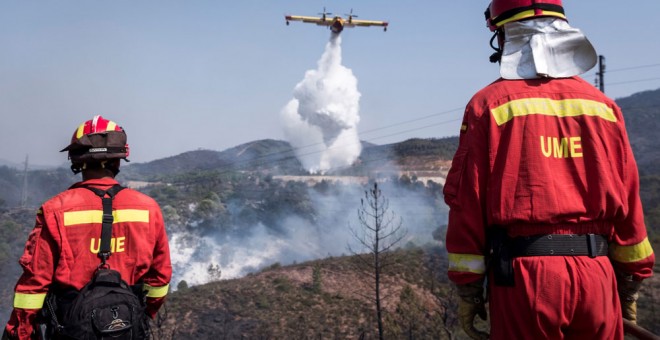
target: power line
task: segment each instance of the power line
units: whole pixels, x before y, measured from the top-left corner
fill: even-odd
[[[347,144],[335,146],[322,150],[311,151],[309,152],[296,155],[295,152],[315,145],[319,145],[323,143],[318,143],[313,145],[309,145],[299,148],[262,155],[253,159],[236,161],[219,167],[220,173],[227,173],[231,171],[231,167],[256,161],[278,155],[279,154],[289,154],[285,157],[271,161],[273,164],[282,163],[292,159],[296,159],[299,157],[307,156],[324,152],[331,149],[339,149],[354,146],[354,144]],[[462,116],[461,118],[452,119],[428,125],[421,127],[413,128],[371,138],[368,142],[372,140],[385,138],[410,132],[417,131],[428,128],[442,125],[462,120]],[[453,112],[460,109],[450,109],[452,110],[443,111],[439,113],[401,122],[401,124],[422,120],[428,118]],[[328,169],[328,171],[339,170],[349,168],[352,166],[340,166]],[[387,160],[387,158],[376,159],[364,160],[363,163],[369,163],[379,161]],[[382,127],[369,130],[371,132],[384,129],[390,127],[396,126],[399,124],[395,124],[384,127]],[[648,108],[646,107],[635,107],[634,109]],[[624,108],[628,110],[634,108]]]
[[[298,153],[302,150],[322,145],[324,143],[316,143],[286,150],[269,153],[245,160],[239,160],[219,166],[220,173],[230,172],[232,167],[268,159],[280,155],[283,157],[276,160],[272,160],[273,163],[283,163],[289,160],[304,156],[308,156],[324,152],[328,150],[351,147],[356,144],[337,145],[321,150],[315,150],[304,153]],[[366,134],[382,130],[393,127],[411,123],[434,117],[448,114],[463,109],[461,108],[454,108],[437,113],[399,122],[394,124],[368,130],[362,132],[362,134]],[[400,131],[389,134],[373,137],[365,140],[366,142],[421,130],[446,124],[458,121],[462,119],[462,117],[423,126]]]
[[[462,118],[456,118],[458,119],[453,119],[432,124],[421,127],[400,131],[391,134],[375,137],[366,141],[385,138],[406,133],[420,130],[428,128],[442,125],[462,120]],[[298,154],[298,156],[307,156],[324,152],[328,150],[338,149],[350,147],[356,145],[351,143],[349,144],[340,145],[336,146],[333,146],[323,150],[313,151],[306,153],[302,154]],[[291,149],[295,151],[300,149]]]
[[[635,66],[621,68],[609,70],[608,72],[616,72],[632,70],[645,68],[656,67],[660,66],[660,63],[656,64],[652,64]],[[596,73],[598,72],[591,72],[583,75],[583,77],[590,77],[598,74]]]
[[[283,163],[292,159],[296,159],[300,157],[308,156],[324,152],[328,150],[351,147],[356,144],[336,145],[326,149],[310,151],[306,153],[300,153],[296,155],[296,152],[314,146],[322,144],[322,142],[297,148],[292,148],[288,150],[265,154],[251,159],[243,160],[238,160],[219,167],[218,168],[220,174],[231,172],[232,167],[259,161],[279,155],[284,155],[280,159],[268,161],[273,164]],[[364,140],[368,142],[375,140],[425,129],[455,122],[462,120],[461,117],[423,126],[399,131],[389,134],[378,136]],[[409,120],[403,121],[398,124],[394,124],[369,130],[367,131],[372,132],[395,126],[401,125],[412,122],[418,121],[432,117],[447,114],[460,109],[452,109],[437,113]],[[328,169],[328,171],[345,169],[351,166],[341,166]],[[385,157],[380,159],[374,159],[363,161],[363,163],[368,163],[385,160]],[[646,107],[635,107],[633,108],[627,107],[626,110],[648,108]]]
[[[630,83],[642,82],[656,80],[660,80],[660,77],[655,77],[657,78],[649,78],[636,80],[617,82],[607,84],[611,86],[614,85],[618,85]]]
[[[364,134],[371,133],[371,132],[383,130],[388,128],[397,126],[414,122],[437,116],[443,115],[457,111],[461,110],[464,108],[460,107],[458,108],[450,109],[448,110],[433,114],[406,121],[400,122],[385,126],[368,130],[365,130],[360,133]]]
[[[390,134],[377,137],[373,138],[370,140],[385,138],[410,132],[415,131],[446,124],[462,120],[462,116],[461,118],[458,118],[440,122],[433,124],[427,125],[423,127],[416,128],[405,130],[404,130]]]
[[[313,146],[314,145],[309,145],[302,148],[293,148],[290,150],[282,151],[266,154],[253,158],[245,160],[239,160],[225,164],[216,168],[219,174],[231,173],[233,167],[254,162],[257,162],[280,154],[284,157],[274,160],[269,160],[269,164],[275,165],[281,163],[294,159],[324,152],[328,150],[344,148],[353,146],[356,144],[345,144],[343,145],[335,146],[322,150],[311,151],[309,152],[296,155],[296,151]],[[462,120],[462,116],[461,118],[452,119],[420,127],[399,131],[394,133],[371,138],[371,140],[385,138],[410,132],[430,128]],[[446,114],[457,110],[453,109],[415,119],[408,121],[417,121],[434,116]],[[341,166],[328,169],[326,171],[338,170],[348,168],[351,166]],[[387,158],[383,158],[381,159],[373,159],[362,162],[364,163],[369,163],[384,160]],[[374,129],[371,131],[383,129],[383,128]],[[323,144],[321,143],[317,143],[316,145]]]
[[[420,117],[408,120],[401,121],[396,123],[380,127],[362,131],[359,133],[363,136],[374,132],[415,122],[435,117],[444,115],[464,109],[459,107]],[[227,166],[239,165],[242,162],[250,162],[279,155],[284,155],[292,152],[295,153],[302,150],[315,147],[324,144],[323,142],[314,143],[299,147],[263,155],[250,160],[238,161],[228,164]],[[450,121],[433,124],[418,128],[402,131],[387,135],[370,138],[370,140],[379,139],[427,128],[440,125],[458,120],[458,118]],[[299,156],[305,156],[323,152],[328,149],[318,151],[314,151],[303,154],[299,154]],[[348,147],[354,145],[345,145],[341,146],[335,146],[331,148],[339,148]],[[283,159],[286,160],[296,156],[289,155]]]
[[[660,66],[660,63],[656,64],[653,64],[636,66],[623,68],[615,69],[607,71],[610,72],[615,72],[631,70],[636,69],[647,68],[652,67],[656,67]]]

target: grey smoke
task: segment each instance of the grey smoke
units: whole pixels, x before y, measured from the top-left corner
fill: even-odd
[[[357,184],[347,185],[336,184],[325,194],[309,188],[310,205],[314,207],[316,212],[314,222],[294,214],[284,218],[278,230],[264,224],[237,226],[232,230],[241,232],[221,232],[210,235],[196,235],[186,231],[178,231],[170,234],[170,244],[174,273],[173,281],[174,286],[184,279],[190,286],[217,280],[208,269],[210,265],[219,267],[221,274],[220,279],[229,279],[241,277],[276,263],[284,265],[333,256],[348,254],[347,245],[355,241],[349,231],[349,224],[353,227],[360,227],[357,217],[357,211],[366,187]],[[432,197],[416,191],[385,183],[379,186],[390,203],[391,212],[403,219],[403,227],[409,232],[401,246],[411,243],[418,245],[433,243],[432,232],[442,224],[446,223],[447,209],[440,196]]]

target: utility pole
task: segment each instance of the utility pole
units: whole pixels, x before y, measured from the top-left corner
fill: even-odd
[[[22,192],[20,206],[23,208],[25,208],[27,204],[28,188],[27,190],[28,176],[28,155],[26,155],[24,166],[23,183],[22,188]]]
[[[596,73],[597,77],[596,82],[601,92],[605,93],[604,79],[605,67],[605,58],[602,54],[598,56],[599,71]]]

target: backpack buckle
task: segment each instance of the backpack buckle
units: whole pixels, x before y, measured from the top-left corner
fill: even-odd
[[[102,223],[107,223],[112,224],[114,221],[113,215],[111,214],[103,214],[102,219]]]

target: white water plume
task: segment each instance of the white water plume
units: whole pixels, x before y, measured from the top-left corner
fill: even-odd
[[[283,109],[281,113],[286,137],[294,149],[298,158],[306,169],[312,173],[323,173],[330,169],[351,165],[361,153],[361,147],[357,130],[359,119],[359,104],[360,94],[357,89],[357,80],[351,70],[341,64],[341,36],[332,34],[316,70],[307,70],[303,80],[296,85],[293,92],[293,98]]]

